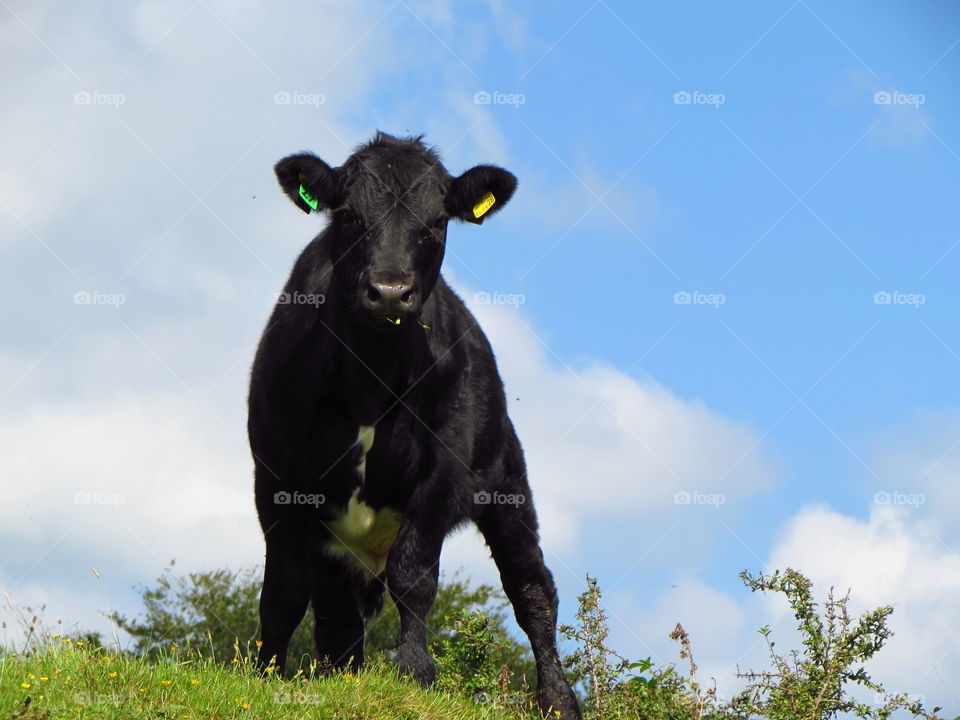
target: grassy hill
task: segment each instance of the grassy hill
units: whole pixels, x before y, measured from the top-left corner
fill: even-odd
[[[194,652],[191,657],[179,657],[176,652],[159,663],[92,650],[67,638],[54,638],[44,649],[26,655],[10,653],[0,657],[0,718],[22,720],[58,720],[62,718],[112,720],[135,718],[196,719],[256,718],[260,720],[292,720],[306,717],[351,720],[441,720],[503,720],[524,716],[521,710],[498,707],[481,696],[476,700],[422,689],[412,682],[399,679],[391,669],[377,663],[358,675],[336,674],[318,680],[262,678],[243,660],[228,668]]]

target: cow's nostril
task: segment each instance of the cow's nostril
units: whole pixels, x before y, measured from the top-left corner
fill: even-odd
[[[412,297],[412,289],[410,289],[405,292],[401,297],[402,302],[406,303],[410,302],[410,301]]]
[[[366,293],[368,298],[371,302],[375,302],[380,299],[381,295],[377,288],[371,285],[372,286],[368,286]]]

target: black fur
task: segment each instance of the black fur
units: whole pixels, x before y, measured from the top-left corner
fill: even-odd
[[[266,564],[261,606],[263,666],[275,658],[282,672],[289,638],[311,602],[316,618],[317,652],[335,667],[362,665],[365,619],[380,609],[384,580],[401,613],[401,642],[396,655],[399,670],[428,685],[435,679],[435,664],[428,651],[425,618],[436,596],[441,542],[455,527],[472,520],[489,546],[519,623],[530,639],[538,666],[538,701],[544,711],[559,710],[563,719],[580,718],[579,706],[560,668],[555,641],[557,598],[552,576],[544,564],[521,447],[507,414],[503,388],[489,343],[473,317],[439,274],[450,217],[474,221],[472,207],[491,191],[497,199],[484,218],[503,207],[515,190],[515,177],[499,167],[479,166],[454,179],[420,138],[399,139],[380,133],[334,170],[311,154],[294,155],[276,164],[281,188],[303,209],[298,187],[302,182],[331,222],[301,253],[261,339],[252,371],[248,428],[255,465],[256,504],[266,543]],[[402,519],[380,576],[325,548],[337,533],[332,526],[356,490],[358,499],[374,510],[393,508]],[[358,471],[360,426],[376,427],[364,477]],[[281,502],[296,491],[315,500],[307,505]],[[484,503],[496,493],[523,501],[510,504]]]

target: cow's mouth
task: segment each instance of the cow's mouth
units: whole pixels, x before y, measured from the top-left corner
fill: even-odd
[[[374,330],[386,333],[398,332],[406,326],[411,321],[409,317],[398,315],[392,315],[372,314],[364,313],[364,317],[367,325]]]

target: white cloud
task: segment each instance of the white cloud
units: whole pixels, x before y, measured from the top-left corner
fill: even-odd
[[[832,586],[836,598],[850,590],[849,608],[852,616],[889,604],[895,609],[887,624],[895,634],[866,669],[891,692],[907,692],[928,706],[942,705],[948,718],[960,711],[960,697],[953,679],[960,676],[960,640],[955,619],[960,611],[960,553],[944,545],[917,513],[905,508],[873,506],[867,519],[853,517],[824,506],[808,506],[786,521],[768,555],[765,570],[794,568],[813,580],[815,599],[822,606]],[[743,687],[744,681],[736,677],[737,670],[767,670],[770,664],[767,648],[757,629],[765,625],[772,628],[771,637],[780,653],[801,647],[795,619],[783,594],[754,594],[743,588],[732,591],[719,590],[681,568],[671,572],[667,586],[657,585],[654,597],[638,595],[633,588],[613,586],[605,596],[611,622],[613,646],[634,660],[652,655],[658,663],[676,663],[685,673],[689,668],[679,660],[678,645],[666,638],[678,621],[691,635],[701,683],[710,678],[716,679],[720,696],[729,697]],[[857,697],[875,703],[874,694],[849,686]]]
[[[932,530],[954,545],[958,537],[956,518],[960,502],[960,483],[956,482],[960,474],[960,414],[956,411],[939,411],[927,410],[912,413],[910,417],[879,436],[872,449],[871,465],[878,477],[870,479],[872,493],[888,493],[891,500],[905,502],[913,500],[913,504],[903,506],[931,525]]]
[[[9,297],[30,293],[29,327],[0,356],[4,378],[24,378],[0,404],[0,478],[4,479],[0,537],[18,552],[2,559],[0,581],[19,599],[49,602],[53,614],[96,626],[105,586],[125,611],[132,583],[149,581],[172,556],[186,569],[259,562],[263,548],[253,511],[251,467],[243,426],[243,397],[252,345],[296,251],[320,227],[316,219],[302,216],[278,193],[269,166],[283,154],[309,148],[336,164],[373,128],[354,128],[347,122],[380,78],[441,58],[454,78],[467,71],[401,6],[376,25],[381,9],[332,2],[302,6],[294,19],[277,23],[274,7],[212,2],[191,7],[189,0],[176,6],[139,3],[110,18],[24,4],[14,8],[75,73],[76,77],[10,16],[0,23],[3,56],[20,69],[2,91],[23,100],[5,106],[0,195],[79,277],[65,271],[16,220],[0,206],[4,250],[18,253],[7,268]],[[475,308],[497,351],[521,439],[526,447],[549,563],[557,575],[572,555],[591,551],[591,526],[631,534],[638,519],[676,512],[696,527],[709,509],[677,507],[673,492],[722,493],[729,509],[771,483],[776,471],[757,453],[755,431],[674,394],[651,379],[636,379],[600,363],[565,370],[544,350],[522,314],[487,305]],[[444,150],[477,119],[481,121],[452,153],[455,172],[477,162],[512,162],[497,113],[518,112],[511,107],[476,106],[469,92],[449,91],[432,139]],[[573,178],[558,192],[526,193],[551,228],[565,227],[591,198]],[[483,565],[477,578],[497,580],[475,532],[456,537],[446,551],[447,567]],[[78,289],[125,293],[123,308],[75,307],[70,299]],[[320,107],[275,105],[272,94],[280,90],[323,93]],[[120,107],[75,104],[75,91],[125,94]],[[439,2],[413,8],[450,31],[448,3]],[[457,51],[471,65],[483,54],[484,37]],[[425,42],[411,44],[392,22],[408,23]],[[599,193],[610,183],[581,167],[581,173]],[[21,260],[33,250],[44,266],[42,273]],[[220,181],[208,197],[180,220],[195,198]],[[518,23],[494,3],[498,23]],[[422,106],[411,102],[410,117],[423,124]],[[97,496],[123,496],[122,502],[98,504]],[[610,195],[611,205],[624,212],[624,196]],[[64,330],[66,337],[49,354],[42,354]],[[91,504],[77,504],[76,493],[89,493]],[[108,42],[119,26],[126,42]],[[91,566],[102,572],[103,583],[92,580]]]
[[[262,543],[253,510],[251,468],[243,424],[246,362],[239,362],[221,379],[218,375],[239,350],[228,343],[207,359],[208,369],[190,373],[190,354],[176,357],[190,335],[199,346],[209,315],[182,329],[168,325],[113,336],[103,333],[93,345],[78,344],[70,354],[32,370],[16,403],[0,422],[0,476],[11,479],[0,514],[4,542],[18,542],[24,561],[5,565],[6,581],[58,542],[44,561],[23,579],[41,586],[64,569],[96,567],[111,577],[111,591],[121,596],[125,584],[151,579],[171,557],[185,569],[252,564],[261,561]],[[679,488],[721,492],[741,499],[770,482],[771,468],[751,453],[735,465],[736,458],[756,441],[752,431],[715,415],[703,406],[678,399],[651,380],[639,382],[612,369],[594,365],[578,372],[555,367],[519,314],[489,305],[476,308],[496,348],[512,399],[512,413],[527,452],[546,547],[555,573],[565,558],[590,546],[583,527],[601,519],[628,532],[637,517],[690,510],[674,505],[673,492]],[[445,568],[482,565],[478,578],[496,582],[496,573],[476,532],[457,537],[445,555]],[[41,390],[46,378],[67,372],[58,382],[76,382],[103,389],[64,400]],[[726,479],[710,469],[734,465]],[[101,361],[123,357],[125,370]],[[152,375],[151,390],[135,388]],[[228,336],[229,330],[218,329],[209,337]]]
[[[652,378],[637,379],[597,361],[578,369],[561,367],[521,313],[503,306],[471,304],[493,344],[511,403],[511,411],[526,451],[532,480],[553,503],[576,510],[578,517],[655,515],[675,506],[675,492],[723,493],[727,502],[743,499],[770,485],[776,471],[757,449],[758,435],[749,427],[719,416],[700,402],[680,399]]]
[[[839,106],[857,105],[871,107],[877,123],[867,139],[872,146],[885,145],[895,147],[913,145],[921,142],[929,136],[929,129],[933,123],[933,118],[925,108],[927,99],[919,86],[905,87],[888,76],[882,80],[860,69],[850,71],[841,89],[836,91],[832,99]]]
[[[912,510],[874,505],[867,520],[857,519],[821,506],[804,508],[785,526],[782,538],[770,554],[769,568],[797,568],[813,579],[820,599],[832,585],[839,595],[851,589],[850,605],[857,613],[885,605],[895,606],[889,625],[895,634],[871,665],[876,677],[891,689],[922,694],[942,704],[949,701],[955,711],[960,700],[951,678],[960,677],[960,633],[955,620],[960,613],[960,553],[944,544]],[[788,613],[783,605],[781,615]]]

